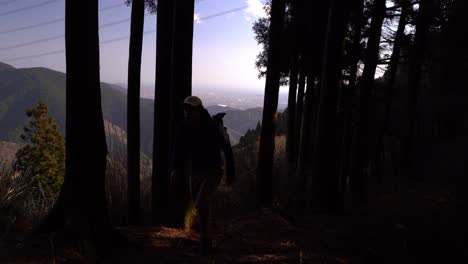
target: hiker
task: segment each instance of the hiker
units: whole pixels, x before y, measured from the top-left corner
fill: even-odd
[[[171,176],[171,181],[175,178],[188,180],[191,197],[194,205],[196,209],[200,226],[200,232],[201,254],[204,256],[208,255],[211,248],[210,226],[211,216],[211,207],[212,199],[216,190],[219,185],[224,172],[224,168],[226,168],[226,185],[231,186],[235,177],[233,156],[228,134],[222,122],[223,113],[216,115],[212,118],[208,112],[203,106],[201,99],[195,96],[189,96],[184,101],[184,121],[177,127],[174,151],[174,166]],[[224,161],[221,154],[221,150],[224,154]]]

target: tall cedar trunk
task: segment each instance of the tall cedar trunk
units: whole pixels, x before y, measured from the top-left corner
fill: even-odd
[[[342,88],[342,96],[341,100],[342,104],[341,108],[342,112],[342,129],[341,148],[339,170],[339,174],[341,185],[341,191],[344,193],[347,187],[346,183],[350,174],[350,167],[352,162],[353,156],[351,156],[353,137],[353,99],[357,89],[357,76],[359,65],[361,50],[361,46],[363,22],[364,0],[355,0],[353,3],[353,29],[354,33],[352,37],[352,49],[350,54],[351,60],[349,82],[348,86]]]
[[[336,117],[338,90],[339,85],[341,81],[343,46],[348,18],[348,6],[349,4],[347,0],[332,0],[330,6],[323,61],[321,82],[314,143],[313,165],[315,177],[313,181],[313,189],[318,195],[320,205],[331,210],[337,210],[341,205],[338,190],[338,181],[336,165],[337,159],[337,134]]]
[[[352,172],[350,181],[352,194],[355,201],[360,201],[365,198],[364,179],[365,169],[368,156],[368,140],[370,133],[370,123],[369,114],[372,86],[373,88],[374,78],[379,57],[380,41],[383,22],[386,14],[386,0],[374,0],[373,13],[369,39],[367,45],[364,63],[365,63],[362,78],[360,85],[358,121],[355,132],[356,140],[356,164],[355,164]]]
[[[457,93],[462,96],[460,103],[464,103],[464,106],[457,108],[457,114],[461,117],[466,115],[468,111],[466,104],[468,85],[466,74],[468,70],[467,56],[466,37],[468,33],[468,29],[466,26],[466,15],[468,12],[468,3],[464,0],[456,0],[454,6],[454,8],[449,18],[446,36],[446,50],[444,54],[443,75],[446,79],[442,82],[445,90]],[[457,236],[455,240],[458,244],[456,250],[460,253],[465,254],[468,234],[468,228],[466,224],[468,220],[468,194],[467,190],[468,182],[466,175],[468,171],[468,160],[465,155],[465,162],[462,170],[458,175],[456,182],[456,201],[457,215],[454,220],[457,228]],[[458,122],[465,122],[459,119]]]
[[[262,125],[259,149],[258,164],[258,177],[262,204],[266,207],[271,207],[273,195],[272,193],[273,183],[273,164],[275,144],[276,116],[280,82],[280,57],[281,49],[280,45],[285,13],[285,0],[272,0],[271,21],[269,32],[270,39],[269,41],[268,62],[265,89],[264,105],[263,110]]]
[[[297,144],[296,131],[296,100],[298,80],[299,56],[297,30],[298,32],[298,21],[297,2],[300,0],[292,0],[292,16],[291,21],[292,41],[292,60],[291,64],[289,89],[288,100],[287,133],[286,150],[288,161],[290,164],[290,169],[293,169],[293,164],[296,159]]]
[[[299,144],[300,134],[301,124],[303,117],[304,101],[304,97],[306,81],[306,76],[305,71],[303,65],[301,68],[299,82],[297,99],[296,108],[295,134],[294,135],[296,139],[295,144],[295,148],[296,152],[294,155],[294,161],[297,162],[297,158],[298,154],[297,151],[299,148]]]
[[[405,35],[404,31],[407,24],[407,21],[410,10],[409,9],[409,2],[406,0],[402,5],[402,9],[398,28],[395,37],[394,44],[389,66],[387,83],[385,89],[385,105],[383,119],[382,123],[381,128],[378,135],[376,152],[374,157],[377,162],[384,150],[385,142],[385,134],[388,128],[390,120],[393,103],[393,92],[396,79],[396,76],[399,64],[401,47]],[[378,181],[381,182],[383,177],[382,172],[379,165],[379,169],[377,172]]]
[[[298,154],[297,163],[296,177],[295,178],[299,186],[298,190],[300,190],[299,196],[301,200],[305,198],[307,191],[305,187],[307,182],[304,176],[304,163],[307,159],[309,154],[308,150],[310,150],[310,136],[312,128],[311,126],[312,122],[314,97],[315,87],[315,74],[310,73],[307,77],[307,84],[304,103],[304,113],[300,121],[301,126],[299,130]],[[305,200],[304,200],[301,206],[305,206]]]
[[[41,232],[51,232],[66,227],[74,234],[78,236],[73,238],[83,241],[90,241],[98,251],[105,249],[113,242],[111,235],[114,234],[107,212],[105,189],[106,160],[107,150],[101,104],[99,66],[98,6],[98,0],[91,0],[82,2],[67,0],[66,4],[65,35],[66,53],[66,158],[66,172],[65,181],[57,202],[49,214],[36,231]]]
[[[295,159],[296,146],[295,133],[296,123],[295,125],[296,119],[296,99],[297,95],[298,75],[298,58],[297,54],[294,54],[292,59],[293,61],[291,66],[288,98],[287,117],[287,133],[286,150],[288,161],[292,166]]]
[[[192,68],[194,13],[194,0],[174,0],[173,28],[172,43],[172,61],[173,65],[172,72],[172,86],[171,101],[172,117],[171,126],[174,132],[178,124],[184,119],[183,106],[184,99],[192,93]],[[185,185],[176,187],[170,194],[174,195],[170,198],[173,203],[171,206],[173,210],[173,224],[179,227],[183,227],[185,212],[190,200],[190,196]],[[174,139],[171,135],[171,142],[174,143]]]
[[[143,38],[144,18],[144,11],[145,9],[144,0],[132,0],[131,28],[129,53],[128,74],[127,119],[127,135],[128,187],[128,218],[129,224],[134,225],[140,223],[140,85],[141,63]]]
[[[194,0],[174,0],[173,31],[173,38],[172,61],[173,65],[172,80],[174,89],[172,91],[172,102],[174,103],[172,107],[175,119],[173,125],[177,125],[184,118],[183,111],[183,100],[192,93],[192,72],[193,42],[194,12]]]
[[[153,159],[152,176],[152,224],[169,224],[169,184],[171,143],[172,127],[171,123],[172,117],[171,104],[172,78],[172,56],[173,14],[173,0],[158,0],[156,52],[156,66],[154,128]]]
[[[430,13],[430,0],[420,0],[419,12],[417,18],[416,26],[415,41],[413,49],[412,59],[409,72],[408,87],[409,92],[408,113],[409,118],[408,131],[403,141],[402,166],[403,171],[406,175],[410,166],[415,135],[414,135],[417,116],[417,110],[420,92],[420,83],[422,76],[422,66],[424,62],[424,56],[426,48],[426,42],[429,25]]]

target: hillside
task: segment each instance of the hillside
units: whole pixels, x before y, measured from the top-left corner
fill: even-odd
[[[35,105],[39,99],[48,105],[51,116],[56,119],[62,131],[64,131],[65,117],[65,90],[66,74],[45,68],[32,68],[18,69],[6,64],[0,63],[0,141],[20,142],[19,136],[26,121],[25,111]],[[102,103],[104,119],[111,124],[119,127],[126,132],[126,90],[113,84],[101,83]],[[261,119],[262,109],[258,108],[243,110],[239,110],[232,108],[224,108],[220,106],[211,106],[206,108],[212,113],[226,112],[225,123],[231,136],[232,141],[235,145],[241,136],[249,129],[255,127],[257,123]],[[152,144],[153,115],[154,101],[151,99],[141,98],[141,143],[142,151],[146,154],[151,154]]]

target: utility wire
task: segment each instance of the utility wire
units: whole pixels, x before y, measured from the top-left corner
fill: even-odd
[[[62,17],[57,19],[51,20],[36,24],[29,25],[11,29],[0,31],[0,35],[21,31],[34,28],[40,27],[61,22],[65,20],[66,19]],[[116,4],[118,5],[113,5],[109,6],[99,9],[100,12],[106,11],[112,9],[119,7],[126,4]],[[125,20],[127,21],[131,20],[129,19]]]
[[[11,29],[0,31],[0,35],[9,34],[7,33],[12,33],[25,30],[44,26],[61,22],[65,20],[65,18],[59,18],[54,20],[46,21],[41,23],[29,25]],[[125,5],[125,3],[118,4],[109,6],[99,9],[100,13],[101,12],[109,10]],[[12,2],[16,0],[11,0],[8,2],[0,2],[0,4],[6,4]],[[202,2],[207,0],[198,0],[197,3]],[[131,19],[129,18],[124,21],[128,21]]]
[[[0,51],[11,50],[9,49],[14,49],[40,43],[58,39],[65,37],[64,33],[59,35],[53,36],[28,42],[21,43],[9,46],[1,47],[0,46]],[[131,20],[131,18],[125,18],[127,19],[123,19],[112,22],[106,23],[99,26],[99,29],[101,29],[113,26],[120,24],[122,24]],[[144,16],[148,16],[150,15],[146,15]]]
[[[0,13],[0,17],[12,14],[17,13],[28,10],[44,6],[55,2],[61,1],[63,0],[51,0],[39,3],[38,3],[34,5],[29,6],[16,9],[7,11],[5,12]]]
[[[7,62],[11,62],[21,60],[32,58],[40,57],[50,55],[57,54],[65,52],[65,49],[60,49],[62,50],[58,50],[42,53],[18,57],[2,60],[1,61]],[[199,18],[202,20],[200,21],[207,20],[221,16],[227,14],[236,12],[241,11],[247,8],[247,6],[242,6],[244,7],[240,7],[228,10],[214,14],[206,16]],[[129,39],[129,36],[122,36],[124,37],[120,37],[107,40],[100,42],[100,45],[111,43],[124,40]],[[156,33],[156,29],[145,31],[144,30],[144,34]],[[59,36],[55,36],[51,38],[55,38]],[[33,41],[35,42],[39,41],[38,39],[37,41]],[[63,34],[62,36],[59,37],[63,37]],[[106,25],[101,25],[104,26]]]
[[[247,4],[246,6],[244,6],[228,10],[220,12],[215,14],[202,17],[200,17],[200,19],[201,21],[206,20],[217,17],[228,14],[233,13],[240,11],[241,11],[248,8]]]

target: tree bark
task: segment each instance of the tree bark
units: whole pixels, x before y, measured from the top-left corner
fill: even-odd
[[[142,51],[145,7],[144,0],[132,0],[130,44],[129,51],[128,74],[127,124],[127,152],[128,182],[127,186],[128,196],[128,220],[130,225],[135,225],[140,223],[140,145],[140,83],[141,65]]]
[[[305,206],[306,202],[305,200],[307,192],[307,181],[305,177],[304,170],[304,162],[309,158],[311,146],[310,143],[313,120],[314,108],[315,79],[315,74],[310,73],[307,77],[307,87],[305,95],[304,108],[304,113],[300,122],[301,126],[299,132],[298,154],[297,163],[296,177],[295,178],[299,186],[298,190],[300,191],[299,195],[302,202],[301,206]]]
[[[293,62],[291,68],[288,98],[287,125],[287,133],[286,150],[288,161],[292,166],[293,163],[295,158],[294,158],[296,150],[295,130],[296,126],[295,127],[296,117],[296,103],[298,79],[298,58],[299,57],[295,56],[292,58]]]
[[[403,173],[409,177],[409,168],[411,165],[411,160],[415,134],[415,128],[418,112],[418,104],[420,92],[420,83],[422,75],[422,66],[424,62],[424,58],[426,47],[426,42],[429,25],[430,13],[430,0],[421,0],[416,25],[415,41],[413,51],[413,58],[410,65],[408,84],[408,88],[410,92],[408,106],[408,117],[409,115],[408,131],[403,140],[402,167]]]
[[[353,100],[357,90],[357,76],[361,54],[361,46],[363,22],[364,0],[355,0],[353,3],[353,28],[354,34],[352,37],[352,49],[350,55],[351,59],[349,83],[347,86],[343,86],[341,90],[341,103],[342,129],[340,161],[339,168],[339,172],[341,191],[343,193],[347,192],[347,181],[350,174],[352,160],[356,159],[351,153],[353,146],[353,138],[354,134],[353,123]]]
[[[172,75],[172,55],[173,17],[173,0],[159,0],[157,10],[156,69],[154,123],[153,159],[152,176],[152,223],[155,225],[160,224],[165,225],[169,224],[169,185],[171,144],[172,140],[172,126],[171,91],[173,90]]]
[[[338,178],[336,166],[337,158],[337,132],[336,119],[338,88],[341,81],[343,46],[348,18],[348,1],[344,0],[332,0],[330,5],[323,61],[321,82],[319,98],[319,103],[315,130],[313,167],[314,171],[313,190],[318,196],[319,205],[330,210],[338,210],[341,206],[338,190]]]
[[[89,241],[96,250],[100,252],[110,247],[116,233],[111,226],[107,211],[105,188],[106,158],[107,152],[101,103],[99,67],[98,5],[98,0],[91,0],[83,2],[66,0],[65,17],[66,69],[67,73],[66,84],[67,89],[66,98],[66,172],[65,181],[56,204],[44,221],[35,231],[40,232],[52,232],[66,227],[78,237],[74,237],[80,241]]]
[[[175,119],[172,125],[176,125],[184,118],[183,111],[183,102],[186,97],[191,95],[192,91],[192,68],[193,46],[194,9],[194,0],[174,0],[173,31],[172,41],[173,46],[172,53],[172,61],[173,65],[172,80],[174,88],[172,92],[172,102],[174,103],[172,107]]]
[[[350,181],[353,200],[357,202],[362,201],[365,197],[365,190],[364,186],[366,161],[368,157],[368,138],[370,129],[369,116],[371,93],[374,81],[379,56],[380,42],[382,27],[386,12],[386,0],[374,0],[373,15],[370,30],[370,34],[366,50],[363,73],[360,85],[359,106],[358,120],[355,133],[356,139],[356,164],[355,164],[352,172]]]
[[[298,80],[299,64],[299,60],[298,37],[297,35],[298,31],[298,21],[297,2],[300,0],[292,0],[292,16],[291,20],[292,42],[292,58],[290,73],[290,78],[288,100],[288,104],[287,133],[286,150],[288,161],[290,164],[290,169],[294,168],[294,161],[296,160],[297,142],[296,133],[297,135],[296,126],[296,101]]]
[[[402,43],[405,35],[404,31],[407,24],[408,16],[410,12],[409,5],[409,1],[406,0],[402,5],[402,9],[399,22],[398,28],[395,37],[393,49],[388,70],[388,76],[387,83],[385,89],[385,101],[384,114],[381,128],[378,137],[376,152],[374,157],[377,162],[381,154],[383,153],[385,145],[385,134],[388,128],[390,122],[391,112],[393,104],[393,92],[394,88],[400,59],[400,55]],[[383,177],[383,171],[379,169],[377,177],[379,182],[381,182]]]
[[[174,0],[172,47],[172,79],[171,108],[172,118],[171,123],[172,131],[175,131],[177,126],[184,119],[183,106],[183,102],[186,97],[192,95],[192,67],[193,45],[194,9],[194,0]],[[173,212],[173,217],[172,224],[178,227],[183,227],[185,213],[190,201],[190,196],[187,188],[177,188],[171,191],[171,200]],[[170,141],[174,144],[173,132]]]
[[[297,101],[296,106],[295,135],[296,140],[295,141],[295,146],[294,148],[296,152],[294,154],[294,162],[297,162],[298,153],[297,152],[299,148],[299,144],[301,125],[303,117],[304,101],[304,97],[306,81],[306,76],[304,67],[302,66],[301,68],[299,81],[298,90]]]
[[[264,103],[262,121],[262,126],[259,149],[258,164],[258,176],[260,191],[260,197],[262,205],[266,207],[271,207],[273,198],[272,187],[273,189],[273,164],[275,144],[276,114],[278,104],[278,100],[280,81],[281,47],[280,45],[283,28],[283,24],[285,13],[285,0],[272,0],[270,32],[267,73],[266,79]]]

